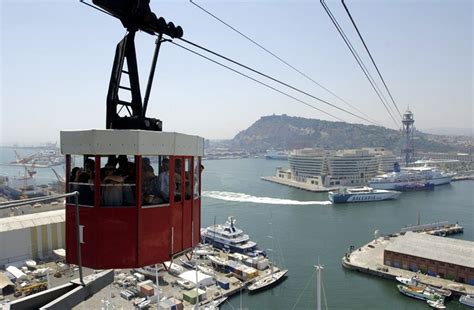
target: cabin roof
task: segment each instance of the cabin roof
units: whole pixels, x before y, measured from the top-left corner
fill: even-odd
[[[161,155],[204,156],[204,140],[202,137],[172,132],[166,132],[139,130],[122,130],[100,129],[93,129],[91,130],[61,131],[60,135],[61,145],[61,151],[63,154],[86,155],[118,155],[122,154],[127,155]]]

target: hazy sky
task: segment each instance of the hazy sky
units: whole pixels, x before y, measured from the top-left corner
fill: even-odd
[[[61,129],[105,128],[105,101],[115,49],[125,32],[119,21],[75,1],[35,1],[1,0],[1,78],[0,143],[16,141],[25,143],[57,140]],[[347,1],[348,5],[399,107],[403,111],[409,106],[415,114],[417,128],[450,127],[471,127],[474,122],[473,101],[473,2],[452,0],[438,1]],[[332,120],[332,118],[169,44],[164,44],[161,49],[148,114],[163,120],[164,130],[196,134],[209,138],[231,138],[264,115],[285,113],[289,115]],[[317,0],[309,1],[195,1],[251,37],[387,127],[394,128],[393,123]],[[183,26],[186,38],[250,65],[342,107],[350,108],[210,17],[185,0],[175,1],[151,0],[154,13]],[[154,46],[154,37],[139,32],[136,39],[143,96]],[[339,1],[326,1],[368,65],[369,61]],[[349,122],[360,122],[353,117],[328,107],[302,95],[294,95]]]

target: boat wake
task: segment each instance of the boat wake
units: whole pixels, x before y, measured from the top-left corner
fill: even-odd
[[[332,203],[329,201],[303,201],[284,199],[265,197],[258,197],[241,193],[230,192],[212,191],[203,191],[202,196],[210,198],[218,199],[227,201],[244,202],[258,203],[265,204],[293,205],[329,205]]]

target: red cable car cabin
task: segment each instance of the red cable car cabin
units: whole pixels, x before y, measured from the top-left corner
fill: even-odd
[[[133,268],[156,264],[169,260],[175,255],[193,247],[200,241],[201,165],[200,161],[203,154],[203,138],[184,134],[137,130],[87,130],[83,131],[61,131],[61,150],[66,156],[66,187],[68,192],[79,191],[79,235],[81,250],[82,265],[96,269],[121,268]],[[66,259],[68,263],[78,264],[76,229],[76,207],[74,197],[66,203]]]

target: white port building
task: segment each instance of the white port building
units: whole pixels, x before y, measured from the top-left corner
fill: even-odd
[[[392,170],[396,159],[392,152],[381,148],[371,148],[353,149],[334,151],[319,149],[309,148],[291,151],[288,158],[290,169],[286,170],[281,168],[277,169],[276,177],[290,181],[304,183],[311,186],[331,188],[345,186],[361,186],[366,185],[371,178],[381,173]]]
[[[65,248],[65,209],[61,210],[49,211],[10,217],[0,218],[0,266],[6,265],[28,259],[39,259],[51,256],[54,249]]]

